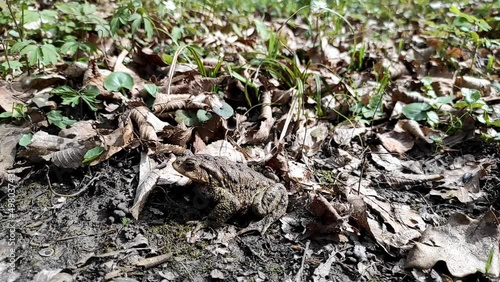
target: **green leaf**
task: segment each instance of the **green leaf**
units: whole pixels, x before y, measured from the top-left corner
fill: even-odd
[[[212,114],[202,109],[199,109],[196,114],[197,118],[198,119],[200,123],[202,123],[211,119],[212,115]]]
[[[15,61],[15,60],[13,61],[5,62],[0,65],[6,69],[19,70],[21,69],[23,65],[19,61]]]
[[[476,25],[482,30],[484,31],[488,31],[491,30],[491,26],[484,20],[482,19],[478,19],[480,20],[476,21]],[[496,21],[498,22],[499,20],[497,19]]]
[[[150,39],[153,37],[153,27],[154,25],[150,18],[145,17],[144,20],[144,28],[146,32],[147,38]]]
[[[136,13],[134,14],[133,14],[129,17],[129,21],[132,21],[131,28],[132,33],[136,33],[136,32],[140,25],[142,21],[142,18],[140,14]]]
[[[460,101],[454,104],[455,109],[456,108],[463,108],[468,106],[469,104],[467,102],[463,101]]]
[[[154,84],[145,84],[144,87],[147,92],[152,96],[156,98],[157,93],[158,91],[158,87]]]
[[[175,42],[179,41],[182,38],[183,32],[182,28],[175,26],[172,29],[171,33],[170,31],[172,41]]]
[[[427,116],[426,112],[427,110],[431,109],[431,105],[427,103],[410,103],[412,104],[405,105],[402,110],[402,113],[408,118],[414,120],[426,120]]]
[[[77,52],[79,45],[80,44],[76,41],[67,41],[67,42],[63,44],[60,48],[61,53],[66,54],[72,56]]]
[[[271,34],[268,27],[261,21],[256,19],[254,21],[256,29],[261,38],[261,40],[266,41],[271,37]]]
[[[54,94],[59,96],[63,99],[62,104],[65,105],[69,105],[72,107],[74,107],[79,104],[80,100],[80,97],[77,91],[68,86],[64,85],[65,86],[56,87],[49,93]]]
[[[457,96],[451,95],[449,96],[445,96],[437,97],[435,100],[435,102],[443,104],[451,104],[456,97]]]
[[[33,134],[29,133],[31,134],[24,134],[21,138],[18,143],[20,146],[27,147],[30,143],[31,145]]]
[[[51,110],[47,115],[48,120],[50,124],[53,124],[62,129],[64,129],[73,124],[76,123],[76,120],[73,120],[66,117],[62,115],[61,111],[55,110]]]
[[[428,111],[427,113],[426,111],[427,118],[427,122],[432,126],[434,126],[438,124],[439,122],[439,118],[438,114],[434,111]]]
[[[47,66],[48,65],[55,65],[59,56],[59,53],[58,55],[57,50],[54,45],[50,44],[45,44],[40,47],[42,55],[42,63]]]
[[[465,100],[469,105],[479,101],[481,97],[481,93],[477,90],[476,89],[462,88],[461,91],[462,95],[463,95]]]
[[[228,104],[224,101],[219,105],[212,105],[212,111],[218,115],[223,118],[228,118],[232,116],[233,116],[234,112],[233,108]]]
[[[85,155],[84,154],[84,159],[82,163],[85,164],[89,163],[96,159],[98,157],[105,151],[104,147],[98,146],[96,147],[91,149],[87,151]]]
[[[12,112],[2,112],[4,113],[0,113],[0,118],[4,119],[7,118],[11,118],[12,116]]]
[[[164,53],[163,55],[162,53],[162,60],[166,63],[170,65],[172,64],[173,60],[173,56]]]
[[[134,84],[133,78],[130,74],[122,72],[114,72],[107,76],[104,82],[104,86],[107,90],[112,91],[119,91],[123,88],[124,88],[129,90],[133,88]]]
[[[453,4],[449,9],[450,12],[454,14],[459,15],[461,14],[460,10]]]
[[[181,110],[177,110],[175,114],[175,120],[178,124],[182,124],[182,123],[189,127],[195,126],[200,124],[196,114],[192,111]]]
[[[97,111],[96,103],[101,102],[95,98],[100,94],[100,91],[96,86],[92,85],[88,85],[82,92],[81,98],[83,99],[83,100],[88,106],[92,111]]]
[[[36,43],[34,41],[30,40],[22,40],[17,42],[13,45],[12,46],[10,51],[11,54],[15,52],[19,51],[23,49],[30,44]]]

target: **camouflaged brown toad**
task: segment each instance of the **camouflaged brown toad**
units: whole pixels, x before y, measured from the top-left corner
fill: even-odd
[[[252,224],[240,231],[238,235],[250,231],[258,231],[263,235],[271,224],[283,216],[286,212],[288,201],[288,196],[286,188],[282,184],[277,183],[243,164],[239,163],[233,162],[223,157],[216,157],[208,155],[192,155],[188,156],[178,157],[173,164],[173,168],[196,183],[201,184],[198,188],[202,194],[215,201],[216,205],[209,215],[207,221],[203,223],[200,227],[216,227],[221,225],[238,212],[243,212],[250,210],[258,216],[263,217],[260,221]]]

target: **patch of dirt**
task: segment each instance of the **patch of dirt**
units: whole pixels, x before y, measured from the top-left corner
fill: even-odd
[[[219,230],[206,232],[195,244],[186,242],[194,226],[188,222],[201,219],[212,206],[207,202],[194,204],[193,191],[187,187],[160,186],[151,194],[139,222],[131,221],[128,211],[132,204],[137,184],[138,157],[130,153],[126,157],[122,156],[88,170],[56,172],[54,167],[41,167],[30,172],[28,178],[16,186],[3,186],[0,195],[2,210],[0,245],[5,246],[11,242],[11,234],[15,234],[16,271],[11,277],[19,276],[18,281],[33,281],[42,270],[58,270],[73,276],[73,281],[100,281],[124,276],[141,281],[363,281],[368,277],[375,281],[415,281],[414,276],[403,266],[407,251],[392,249],[379,245],[364,231],[345,239],[326,234],[294,241],[288,239],[276,222],[264,236],[250,234],[228,239],[251,219],[244,216],[234,218]],[[383,186],[378,187],[379,196],[388,202],[410,204],[415,211],[431,210],[443,219],[455,212],[464,212],[472,217],[482,214],[491,207],[498,210],[500,204],[498,188],[500,183],[498,167],[493,165],[488,175],[481,180],[481,186],[488,195],[487,201],[462,204],[453,199],[445,201],[427,196],[429,189],[394,189]],[[497,159],[500,151],[497,145],[471,141],[452,150],[428,157],[428,165],[435,159],[451,159],[468,154],[474,154],[476,158]],[[296,198],[301,196],[300,190],[293,195],[287,213],[308,213]],[[54,194],[51,189],[60,194],[72,194],[95,178],[87,190],[77,196],[63,197]],[[13,226],[9,226],[8,207],[14,200]],[[166,255],[157,263],[146,264],[146,259],[156,258],[160,255]],[[489,281],[475,276],[462,281]]]

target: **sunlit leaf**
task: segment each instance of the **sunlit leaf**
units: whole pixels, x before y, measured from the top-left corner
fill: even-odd
[[[462,88],[461,91],[462,95],[463,95],[465,100],[468,104],[472,104],[479,101],[481,97],[481,93],[477,90],[476,89]]]
[[[211,113],[201,109],[199,109],[196,114],[196,116],[200,123],[202,123],[211,119],[212,115]]]
[[[104,147],[102,147],[98,146],[87,151],[85,155],[84,156],[84,160],[81,162],[85,164],[86,164],[91,162],[101,155],[105,150]]]
[[[158,87],[154,84],[145,84],[144,87],[145,89],[151,96],[156,97],[158,91]]]
[[[73,124],[77,122],[62,115],[62,112],[57,110],[52,110],[47,114],[47,118],[50,124],[53,124],[62,129],[64,129]]]
[[[29,133],[31,134],[23,134],[23,135],[19,141],[18,143],[20,146],[27,147],[30,143],[31,145],[33,134]]]
[[[189,127],[191,127],[199,124],[199,121],[197,117],[196,113],[195,113],[191,111],[181,110],[177,110],[175,114],[175,121],[180,124],[184,124]]]
[[[112,91],[119,91],[123,88],[128,89],[128,90],[132,89],[134,85],[134,81],[131,75],[127,73],[121,72],[114,72],[107,76],[104,82],[104,86],[107,90]]]
[[[219,105],[212,105],[212,109],[214,113],[215,113],[221,117],[226,118],[233,116],[234,112],[233,108],[228,104],[224,101]]]
[[[405,105],[402,110],[402,113],[408,118],[414,120],[426,120],[427,116],[426,112],[427,110],[431,109],[431,105],[427,103],[410,103],[412,104]]]

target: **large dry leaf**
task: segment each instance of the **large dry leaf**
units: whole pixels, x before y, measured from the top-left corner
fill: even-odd
[[[444,261],[451,274],[456,277],[462,277],[479,272],[486,273],[486,267],[489,266],[488,275],[499,277],[500,273],[499,230],[498,226],[499,222],[497,217],[494,212],[490,210],[479,219],[473,219],[463,214],[458,213],[450,217],[449,222],[442,226],[428,228],[408,255],[406,262],[406,267],[411,267],[423,269],[430,269],[439,261]]]
[[[414,145],[414,141],[410,134],[406,132],[401,132],[391,131],[381,134],[377,134],[377,136],[386,150],[392,153],[397,153],[401,155],[412,149]]]
[[[7,171],[14,163],[16,153],[16,149],[17,145],[23,134],[28,133],[30,128],[25,128],[13,126],[12,125],[0,124],[0,136],[3,136],[0,139],[0,179],[6,179],[10,181],[18,178],[13,175],[9,175]]]

